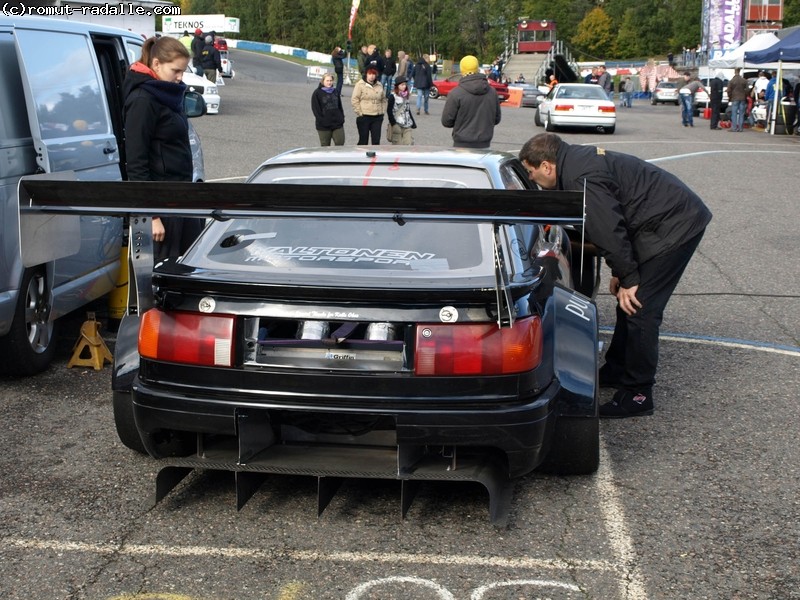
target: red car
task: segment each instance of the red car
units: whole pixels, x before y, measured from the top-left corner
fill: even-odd
[[[228,45],[226,39],[219,37],[215,37],[214,42],[214,46],[217,50],[222,51],[228,51]]]
[[[461,74],[455,74],[443,80],[438,80],[434,81],[429,93],[429,97],[434,99],[440,96],[445,96],[457,86],[462,76]],[[496,91],[502,102],[509,98],[508,86],[489,79],[488,82]]]

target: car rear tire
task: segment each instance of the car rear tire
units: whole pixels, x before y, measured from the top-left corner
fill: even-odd
[[[58,323],[49,320],[52,307],[45,269],[40,268],[25,270],[19,292],[16,309],[9,332],[0,339],[0,354],[4,359],[0,364],[0,372],[18,376],[29,376],[43,371],[52,363],[57,347]]]
[[[651,105],[655,106],[656,104],[657,106],[658,102],[655,98],[652,98],[651,101]]]
[[[555,127],[552,123],[549,116],[549,112],[548,114],[545,118],[544,123],[545,130],[548,132],[553,132],[555,131]]]
[[[113,391],[113,411],[116,430],[119,438],[123,445],[130,449],[142,454],[147,454],[140,435],[135,423],[131,395],[129,392]]]
[[[536,111],[534,117],[534,121],[535,125],[540,127],[543,125],[540,114],[539,108],[537,106]]]
[[[432,86],[429,91],[428,97],[431,99],[435,99],[439,97],[439,93],[438,89],[434,86]]]
[[[539,470],[546,473],[561,475],[588,475],[597,471],[599,464],[599,419],[595,417],[562,417],[558,418],[553,434],[549,452]]]
[[[611,126],[609,127],[605,127],[603,128],[604,132],[605,133],[609,135],[613,134],[615,131],[615,126]]]

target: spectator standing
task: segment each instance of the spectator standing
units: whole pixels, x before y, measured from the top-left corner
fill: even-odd
[[[129,181],[192,181],[193,167],[188,125],[183,106],[186,85],[182,83],[182,78],[191,58],[190,53],[180,41],[170,36],[152,37],[144,41],[141,58],[130,67],[123,82],[124,105],[123,112],[127,177]],[[151,218],[155,261],[160,262],[166,258],[179,256],[187,249],[202,230],[203,220],[177,217],[156,217]]]
[[[383,63],[383,69],[381,75],[381,82],[388,97],[391,92],[393,87],[393,81],[396,74],[397,66],[392,55],[392,49],[387,49],[384,54]]]
[[[443,127],[454,129],[452,135],[455,147],[485,148],[490,146],[493,136],[494,128],[501,120],[500,102],[496,92],[489,83],[486,76],[479,72],[479,63],[475,56],[468,55],[461,59],[460,66],[462,76],[458,85],[447,96],[441,119]]]
[[[423,54],[414,67],[414,84],[417,90],[417,101],[416,105],[417,109],[416,114],[419,115],[421,108],[424,108],[424,114],[429,115],[429,94],[432,83],[432,75],[431,68],[428,62],[429,55]]]
[[[684,86],[679,91],[679,95],[681,103],[681,109],[682,125],[685,127],[693,127],[694,105],[694,98],[696,93],[703,88],[699,81],[688,71],[684,72]]]
[[[372,145],[379,145],[383,119],[387,109],[387,99],[383,88],[378,80],[378,71],[370,66],[365,73],[365,79],[359,79],[354,87],[351,99],[351,105],[357,117],[356,124],[359,136],[357,145],[366,145],[370,143],[370,137]]]
[[[763,71],[759,71],[757,79],[754,83],[752,91],[752,95],[754,99],[758,99],[759,93],[763,91],[765,92],[769,81],[769,77],[767,72]]]
[[[315,118],[315,127],[318,133],[321,146],[330,146],[332,141],[337,147],[345,144],[345,132],[343,127],[345,119],[341,98],[338,88],[334,81],[334,75],[330,73],[325,73],[319,85],[312,94],[311,103],[312,112]]]
[[[199,76],[203,76],[202,58],[201,54],[205,44],[204,36],[202,30],[198,28],[195,31],[195,35],[191,42],[191,46],[192,66],[195,73]]]
[[[214,45],[214,38],[210,35],[205,36],[205,44],[201,52],[201,65],[203,69],[203,73],[206,78],[213,83],[217,82],[217,77],[222,75],[221,55]]]
[[[367,51],[368,53],[365,62],[365,71],[371,68],[375,69],[377,71],[379,79],[384,68],[384,62],[375,44],[370,44]]]
[[[619,418],[652,414],[654,408],[653,395],[658,359],[659,329],[667,303],[699,243],[712,216],[700,198],[674,175],[648,162],[633,156],[588,146],[567,144],[555,133],[538,134],[524,145],[519,156],[532,181],[544,189],[571,190],[585,192],[586,237],[597,247],[611,269],[610,291],[617,299],[615,330],[599,374],[600,386],[618,388],[612,401],[600,406],[600,417]]]
[[[179,39],[183,45],[187,48],[191,56],[193,36],[186,29],[182,35]]]
[[[623,102],[625,107],[631,108],[635,89],[635,86],[630,76],[627,76],[624,81],[623,90]]]
[[[609,100],[613,101],[613,82],[611,76],[606,69],[604,65],[598,66],[598,79],[597,83],[603,88],[606,93]]]
[[[388,99],[387,115],[389,120],[388,137],[391,144],[396,145],[413,145],[413,140],[412,130],[416,128],[416,124],[412,114],[411,105],[411,99],[407,84],[407,80],[403,75],[396,77],[393,92],[389,94]]]
[[[711,111],[710,124],[710,129],[715,130],[721,129],[719,125],[721,106],[723,96],[724,74],[720,71],[716,71],[715,76],[709,81],[709,102]]]
[[[345,55],[344,51],[340,46],[336,46],[331,53],[331,58],[336,78],[336,82],[335,84],[337,92],[340,96],[344,79],[344,61]]]
[[[366,64],[369,54],[367,45],[362,45],[357,57],[357,65],[359,72],[359,76],[363,79],[366,74]]]
[[[728,82],[727,91],[732,110],[731,115],[731,127],[729,131],[739,132],[743,131],[743,125],[746,111],[748,94],[748,86],[747,82],[741,75],[741,68],[736,67],[734,70],[734,77]]]
[[[777,78],[776,76],[772,76],[770,73],[766,73],[768,80],[765,90],[764,98],[766,102],[766,130],[769,134],[772,111],[775,98],[776,90],[775,90]]]
[[[399,50],[397,54],[397,58],[398,62],[397,66],[396,75],[397,77],[402,76],[406,78],[407,80],[410,79],[409,72],[409,60],[406,54],[403,50]]]

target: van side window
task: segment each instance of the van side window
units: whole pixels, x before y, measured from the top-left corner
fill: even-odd
[[[67,33],[17,29],[18,43],[22,50],[35,104],[42,140],[84,135],[88,133],[111,133],[111,129],[90,44],[86,36]]]
[[[0,80],[3,84],[0,88],[0,146],[3,146],[6,140],[17,140],[30,138],[30,133],[25,100],[19,68],[13,38],[10,34],[4,32],[0,34]]]

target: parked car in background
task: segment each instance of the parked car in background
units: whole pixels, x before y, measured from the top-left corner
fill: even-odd
[[[540,99],[544,97],[549,91],[549,86],[537,86],[527,83],[513,83],[508,85],[509,88],[518,88],[523,90],[522,101],[521,106],[535,108],[539,105]]]
[[[573,83],[556,84],[540,103],[536,110],[534,121],[537,126],[544,126],[547,131],[553,131],[559,127],[593,127],[607,134],[613,134],[616,126],[616,110],[614,102],[609,99],[602,87],[595,84]]]
[[[702,78],[700,81],[702,85],[702,89],[698,90],[695,95],[693,104],[694,114],[695,116],[699,116],[706,107],[710,107],[710,97],[709,95],[711,78]],[[724,112],[726,109],[729,102],[727,91],[728,79],[722,80],[723,92],[722,101],[720,107],[720,112]]]
[[[218,114],[220,109],[221,101],[216,82],[211,82],[204,76],[198,75],[191,71],[191,66],[184,72],[182,81],[187,85],[187,90],[201,94],[206,104],[208,114]]]
[[[433,99],[442,96],[447,96],[458,84],[462,76],[461,74],[455,74],[445,79],[435,80],[430,90],[429,97]],[[502,102],[509,98],[508,85],[496,82],[496,81],[489,79],[488,82],[497,93]]]
[[[88,181],[113,181],[125,178],[121,84],[131,63],[140,57],[143,38],[129,31],[76,21],[45,18],[0,16],[0,169],[0,372],[16,375],[31,375],[46,369],[56,352],[60,317],[104,296],[115,287],[122,241],[122,219],[102,216],[81,217],[65,222],[47,218],[37,228],[38,242],[24,260],[20,253],[20,226],[17,216],[19,178],[43,172],[47,177]],[[194,117],[202,112],[202,97],[187,93],[187,100],[195,108],[186,112]],[[195,133],[192,156],[201,156],[199,141]],[[64,246],[71,251],[54,257],[50,251]]]
[[[656,105],[660,103],[671,103],[676,105],[676,106],[680,104],[679,91],[679,86],[677,83],[668,81],[660,81],[656,86],[651,95],[651,105]]]

